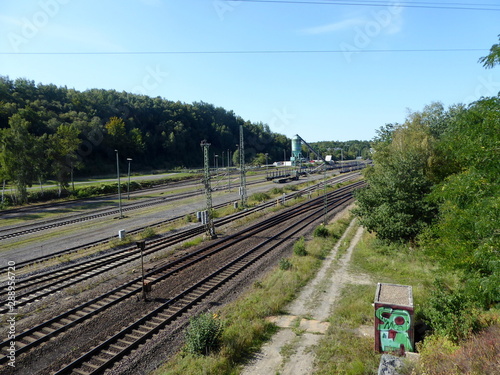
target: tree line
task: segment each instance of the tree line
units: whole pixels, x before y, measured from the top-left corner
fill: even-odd
[[[50,179],[56,180],[61,192],[67,187],[71,174],[77,172],[79,176],[108,174],[115,171],[116,150],[123,161],[132,157],[135,170],[202,167],[203,160],[200,142],[205,139],[211,143],[210,153],[219,156],[218,165],[227,164],[227,153],[234,154],[238,144],[240,124],[244,127],[246,160],[250,162],[256,155],[267,153],[270,160],[281,160],[284,152],[289,156],[291,148],[290,141],[286,136],[272,132],[267,124],[246,122],[232,111],[203,102],[189,104],[112,90],[93,89],[82,92],[50,84],[37,84],[33,81],[19,78],[14,80],[0,76],[0,181],[7,181],[16,186],[18,203],[26,202],[27,186]]]
[[[432,103],[420,111],[410,113],[404,123],[387,124],[379,129],[372,145],[374,165],[363,172],[369,185],[356,193],[357,207],[355,211],[362,225],[384,242],[406,244],[411,251],[418,251],[436,261],[445,277],[436,278],[430,299],[423,314],[435,332],[457,343],[486,322],[494,322],[495,310],[497,318],[500,298],[500,93],[496,96],[486,97],[467,105],[459,104],[446,108],[440,103]],[[500,63],[500,44],[494,44],[489,55],[478,60],[488,69]],[[449,274],[454,274],[460,282],[455,285],[447,285],[444,281]]]
[[[420,111],[411,113],[403,124],[388,124],[380,128],[374,141],[373,166],[363,171],[369,186],[356,193],[357,205],[355,212],[363,226],[375,234],[382,242],[403,243],[413,251],[419,251],[435,260],[445,274],[455,273],[461,282],[457,288],[445,284],[438,278],[435,282],[432,300],[424,313],[435,330],[456,341],[466,338],[475,328],[481,315],[477,311],[489,311],[500,303],[500,163],[500,95],[493,97],[483,98],[469,105],[455,105],[445,109],[441,103],[432,103]]]
[[[289,157],[291,152],[291,140],[284,135],[272,132],[267,124],[247,122],[232,111],[203,102],[197,102],[190,104],[112,90],[92,89],[83,92],[50,84],[36,84],[31,80],[20,78],[13,80],[0,75],[0,182],[8,182],[16,187],[15,203],[25,203],[27,199],[27,188],[35,183],[42,183],[48,179],[55,180],[59,187],[59,195],[67,189],[71,176],[76,173],[80,176],[95,176],[108,174],[116,172],[116,151],[123,162],[121,164],[126,169],[126,158],[132,158],[134,170],[152,170],[202,167],[203,160],[200,144],[203,139],[210,143],[210,160],[220,166],[227,165],[228,159],[234,165],[238,165],[239,156],[238,149],[240,125],[244,127],[245,159],[248,164],[263,164]],[[351,141],[346,143],[340,142],[321,142],[312,145],[324,154],[334,154],[334,160],[340,160],[342,147],[342,157],[347,160],[368,152],[369,142]],[[304,147],[304,156],[308,151]]]

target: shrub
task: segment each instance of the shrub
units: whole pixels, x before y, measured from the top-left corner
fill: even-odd
[[[220,343],[220,338],[223,331],[223,322],[218,318],[216,314],[206,313],[190,319],[190,324],[186,332],[186,339],[185,350],[191,354],[207,355],[218,348]]]
[[[260,202],[266,201],[270,199],[270,197],[267,193],[261,192],[257,193],[252,194],[251,199],[255,201]]]
[[[329,235],[330,234],[328,229],[323,225],[319,225],[321,226],[316,227],[314,231],[314,237],[316,237],[327,238]]]
[[[193,215],[191,214],[186,214],[184,217],[184,223],[188,224],[189,223],[194,222],[196,221]]]
[[[282,258],[279,262],[279,268],[282,270],[287,270],[291,269],[292,265],[292,264],[289,259]]]
[[[271,194],[275,195],[279,195],[284,193],[284,190],[281,188],[276,187],[272,188],[270,192],[271,192]]]
[[[153,237],[156,235],[155,230],[151,227],[147,227],[141,232],[140,237],[143,239],[145,239]]]
[[[428,301],[427,305],[424,309],[424,315],[427,322],[436,333],[446,337],[454,342],[458,342],[467,338],[475,331],[479,328],[479,314],[475,303],[473,297],[467,294],[462,290],[453,290],[448,287],[439,279],[434,282],[434,288]]]
[[[303,238],[302,236],[294,245],[293,250],[294,254],[300,256],[306,256],[307,254],[307,253],[304,236]]]

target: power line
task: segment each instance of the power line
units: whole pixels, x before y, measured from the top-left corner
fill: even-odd
[[[233,0],[238,2],[257,3],[290,4],[309,5],[330,5],[353,6],[391,7],[390,6],[409,8],[441,9],[460,10],[492,11],[500,11],[499,5],[493,4],[481,4],[459,3],[451,3],[445,4],[441,3],[419,2],[398,2],[376,1],[365,0],[363,1],[354,1],[350,2],[333,0],[327,1],[312,1],[290,0]],[[483,8],[479,6],[490,7],[498,7],[496,8]]]
[[[490,50],[483,48],[441,48],[437,49],[388,49],[366,50],[361,49],[351,50],[340,49],[332,50],[222,50],[218,51],[214,50],[200,51],[137,51],[115,52],[108,51],[98,52],[64,52],[60,51],[56,52],[0,52],[0,55],[15,55],[19,56],[42,55],[50,56],[67,55],[156,55],[217,55],[259,54],[330,54],[350,52],[363,53],[411,53],[420,52],[424,53],[445,52],[486,52]]]

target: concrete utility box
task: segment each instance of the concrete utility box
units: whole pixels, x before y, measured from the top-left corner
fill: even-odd
[[[378,283],[376,291],[374,304],[375,308],[375,350],[382,353],[394,352],[396,351],[402,353],[414,351],[414,312],[412,291],[412,287],[408,286],[392,284]]]
[[[123,229],[122,229],[118,231],[118,237],[120,240],[124,240],[126,236],[126,231]]]

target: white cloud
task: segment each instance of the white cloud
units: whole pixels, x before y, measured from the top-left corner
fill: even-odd
[[[362,25],[366,23],[366,19],[362,18],[356,17],[325,25],[318,26],[305,29],[302,30],[303,33],[313,35],[329,33]]]

